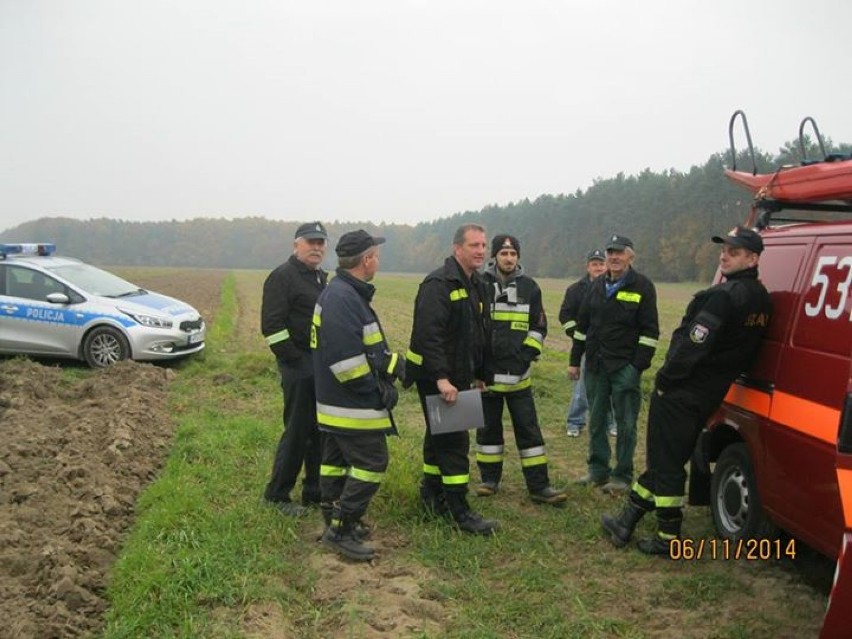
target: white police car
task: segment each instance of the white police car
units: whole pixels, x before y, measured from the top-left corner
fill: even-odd
[[[204,347],[206,327],[200,315],[194,308],[179,300],[145,290],[114,275],[73,258],[54,256],[55,244],[0,244],[0,353],[34,355],[81,359],[93,367],[104,367],[127,358],[143,361],[177,358],[201,351]]]

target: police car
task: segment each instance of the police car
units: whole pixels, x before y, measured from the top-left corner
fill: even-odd
[[[35,355],[85,360],[91,367],[105,367],[124,359],[144,361],[167,360],[199,352],[204,348],[206,327],[200,313],[184,302],[143,289],[110,273],[72,258],[53,255],[57,249],[53,243],[34,244],[0,244],[0,353]]]

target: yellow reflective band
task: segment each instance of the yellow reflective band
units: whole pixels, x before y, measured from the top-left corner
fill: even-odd
[[[658,344],[658,340],[650,337],[640,336],[638,340],[638,344],[646,346],[653,348],[656,348]]]
[[[365,354],[359,354],[359,355],[337,362],[329,366],[336,379],[342,383],[365,376],[371,373]]]
[[[576,341],[586,341],[586,336],[585,334],[578,331],[575,331],[573,339]]]
[[[641,498],[647,501],[654,501],[655,497],[653,493],[643,486],[637,482],[633,484],[632,488],[633,492],[637,493]]]
[[[312,325],[310,330],[310,334],[309,343],[311,349],[318,349],[318,343],[317,326]]]
[[[575,327],[578,323],[574,320],[570,320],[568,321],[562,325],[563,330],[568,330]]]
[[[265,337],[265,342],[270,346],[284,341],[290,338],[288,329],[283,329],[283,330]]]
[[[382,334],[377,323],[375,322],[363,327],[363,344],[369,346],[377,344],[382,342],[383,338]]]
[[[476,455],[476,461],[484,463],[501,463],[503,460],[503,454],[488,454],[477,452]]]
[[[494,311],[491,318],[495,321],[520,322],[528,322],[528,313],[524,313],[500,311]]]
[[[547,459],[546,455],[538,455],[540,456],[529,457],[521,459],[521,464],[523,468],[535,466],[545,464],[547,463]]]
[[[531,336],[527,336],[523,342],[523,345],[529,346],[535,349],[541,353],[543,347],[542,343],[538,340]]]
[[[525,321],[523,322],[513,321],[510,325],[510,330],[525,331],[529,331],[529,322]]]
[[[639,303],[642,298],[641,294],[633,292],[623,291],[618,291],[616,295],[616,299],[621,301],[633,303]]]
[[[360,418],[336,416],[317,411],[317,422],[322,425],[339,428],[355,430],[376,430],[386,428],[391,428],[391,423],[389,417],[367,418]]]
[[[320,465],[320,475],[328,477],[340,477],[345,476],[347,472],[347,468],[343,467],[327,465]]]
[[[441,475],[439,467],[435,465],[425,464],[424,462],[423,469],[423,473],[429,475],[439,476]]]
[[[381,483],[384,477],[384,473],[365,470],[354,467],[352,467],[349,474],[352,478],[371,483]]]
[[[684,496],[660,496],[658,495],[653,498],[656,508],[679,508],[684,506]]]
[[[406,353],[406,360],[410,361],[417,365],[423,365],[423,359],[422,355],[416,353],[409,349]]]
[[[322,322],[321,317],[321,315],[314,313],[312,317],[312,324],[317,327],[321,327]]]
[[[529,377],[516,384],[508,384],[496,383],[488,387],[489,391],[505,393],[517,391],[530,387],[533,381]]]
[[[456,301],[462,300],[468,298],[468,292],[463,288],[457,289],[450,292],[450,301]]]
[[[677,538],[677,535],[665,533],[660,531],[658,531],[657,535],[661,540],[666,541],[670,541]]]
[[[389,363],[386,370],[387,374],[393,374],[398,360],[398,354],[394,352],[391,356]]]
[[[458,485],[470,483],[469,482],[470,477],[468,473],[464,475],[442,476],[442,484],[449,485]]]

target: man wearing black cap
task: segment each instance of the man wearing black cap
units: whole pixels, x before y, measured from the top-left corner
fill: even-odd
[[[320,267],[326,251],[327,233],[320,221],[301,224],[296,230],[292,254],[286,262],[272,271],[264,282],[261,312],[261,328],[265,341],[276,357],[281,379],[284,402],[283,418],[284,430],[277,449],[271,476],[263,497],[286,515],[297,516],[306,514],[306,506],[319,504],[320,499],[319,470],[321,449],[320,436],[316,425],[314,379],[310,341],[311,320],[317,298],[326,285],[327,275]],[[301,505],[293,503],[290,496],[304,463],[304,475]]]
[[[423,446],[424,463],[420,491],[421,502],[426,514],[449,517],[461,531],[490,536],[497,528],[498,522],[484,518],[470,508],[466,495],[470,478],[468,457],[470,440],[468,431],[433,434],[429,425],[429,415],[425,397],[437,394],[450,405],[457,401],[459,391],[484,387],[489,376],[488,367],[490,356],[488,339],[490,320],[487,305],[487,290],[477,271],[484,263],[487,253],[485,228],[476,224],[464,224],[456,230],[453,240],[453,255],[447,258],[443,265],[428,275],[420,285],[415,301],[410,346],[406,356],[406,383],[416,382],[426,424]]]
[[[606,271],[606,259],[605,252],[600,249],[594,249],[588,253],[586,260],[586,275],[567,287],[559,313],[559,320],[567,336],[573,340],[577,322],[577,318],[582,301],[592,282]],[[585,426],[588,408],[583,371],[585,366],[581,360],[580,377],[574,382],[571,401],[566,416],[566,432],[569,437],[579,437],[581,430]],[[611,410],[607,419],[609,435],[614,437],[617,433]]]
[[[578,316],[568,372],[570,378],[576,381],[580,375],[580,365],[585,354],[585,380],[590,407],[588,473],[578,483],[602,486],[605,492],[627,491],[633,480],[633,459],[637,436],[637,420],[641,404],[640,373],[649,367],[656,348],[659,332],[655,287],[651,281],[632,267],[635,256],[632,240],[624,236],[612,235],[606,245],[606,274],[595,280],[583,300]],[[607,436],[607,413],[612,407],[618,427],[616,442],[616,465],[610,470],[611,451]]]
[[[327,527],[320,541],[335,551],[353,560],[368,561],[374,557],[374,550],[362,543],[370,530],[361,521],[384,476],[388,463],[387,433],[395,432],[391,411],[398,397],[392,383],[404,373],[404,359],[390,351],[376,314],[370,304],[376,289],[371,283],[379,267],[379,247],[386,239],[382,237],[373,237],[363,229],[343,234],[337,245],[338,267],[335,277],[319,297],[313,319],[314,368],[316,384],[316,411],[319,428],[324,434],[321,473],[322,508]]]
[[[614,545],[620,547],[627,544],[637,523],[646,512],[656,510],[658,529],[657,536],[638,541],[639,550],[649,554],[669,555],[669,542],[680,536],[684,490],[686,478],[685,465],[692,453],[705,422],[723,399],[732,381],[752,363],[770,319],[772,310],[770,296],[758,278],[758,265],[763,246],[762,238],[753,230],[738,226],[726,236],[714,236],[711,241],[721,244],[720,271],[726,281],[696,294],[688,306],[679,326],[673,333],[665,362],[657,374],[655,391],[650,402],[647,439],[647,468],[634,485],[621,512],[617,516],[603,515],[602,524]]]
[[[518,238],[505,234],[498,234],[492,240],[491,261],[482,276],[487,286],[491,320],[491,351],[493,355],[493,381],[482,398],[486,427],[476,432],[477,449],[476,457],[482,480],[475,490],[479,496],[487,497],[496,494],[502,476],[504,453],[504,440],[502,419],[504,404],[508,407],[526,485],[533,502],[560,506],[567,498],[566,494],[550,486],[544,441],[538,421],[532,392],[531,363],[539,358],[547,331],[547,320],[542,303],[541,289],[533,279],[525,275],[519,262],[520,248]]]

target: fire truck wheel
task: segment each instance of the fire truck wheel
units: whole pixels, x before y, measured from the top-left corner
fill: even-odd
[[[108,326],[100,326],[91,331],[84,340],[82,348],[84,357],[89,366],[96,368],[106,367],[130,357],[130,349],[128,341],[120,331]]]
[[[754,477],[753,467],[745,443],[736,443],[725,448],[718,460],[713,471],[711,487],[711,509],[716,528],[722,537],[734,541],[752,538],[772,538],[777,536],[777,529],[764,513]]]

